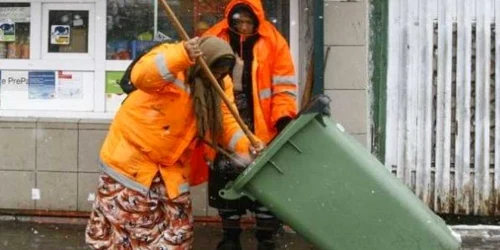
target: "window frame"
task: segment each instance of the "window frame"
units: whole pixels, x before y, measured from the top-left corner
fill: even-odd
[[[42,3],[42,30],[41,34],[42,54],[42,59],[67,60],[79,59],[93,61],[95,57],[95,27],[96,29],[95,22],[96,18],[95,13],[95,4],[87,3],[69,5],[62,3]],[[88,34],[87,43],[88,41],[87,53],[75,53],[53,52],[48,52],[48,42],[50,35],[47,31],[49,26],[49,12],[52,11],[88,11]]]

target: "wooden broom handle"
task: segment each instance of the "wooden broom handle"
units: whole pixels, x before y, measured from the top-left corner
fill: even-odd
[[[245,124],[239,115],[237,111],[226,96],[224,92],[219,84],[213,75],[204,59],[201,56],[197,58],[198,62],[201,66],[203,71],[208,76],[210,81],[212,85],[216,90],[218,94],[222,99],[239,125],[254,147],[258,148],[258,143],[255,138],[255,137]],[[167,0],[160,0],[162,6],[170,20],[174,25],[175,28],[180,35],[183,40],[189,40],[189,37],[185,30],[166,1]]]

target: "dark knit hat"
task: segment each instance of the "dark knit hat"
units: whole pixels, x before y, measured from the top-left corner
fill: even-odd
[[[207,36],[201,38],[200,43],[200,49],[202,53],[203,58],[211,69],[218,67],[225,66],[230,66],[231,68],[234,66],[236,58],[230,45],[224,40],[215,36]],[[200,73],[201,68],[199,65],[195,65],[190,75],[190,78]]]

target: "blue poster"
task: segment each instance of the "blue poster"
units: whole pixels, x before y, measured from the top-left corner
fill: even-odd
[[[28,87],[29,99],[54,99],[55,95],[55,71],[32,71],[34,72],[29,72],[28,77]]]

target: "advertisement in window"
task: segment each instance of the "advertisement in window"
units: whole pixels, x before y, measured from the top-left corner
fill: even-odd
[[[30,3],[0,3],[0,59],[29,59],[30,55]]]

